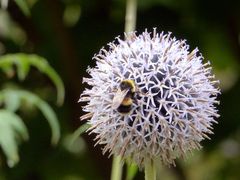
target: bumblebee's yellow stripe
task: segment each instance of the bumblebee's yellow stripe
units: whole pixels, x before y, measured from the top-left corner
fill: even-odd
[[[121,105],[124,106],[128,106],[132,105],[133,102],[131,98],[126,98],[122,101]]]
[[[131,92],[134,93],[136,91],[135,82],[132,80],[130,79],[126,79],[124,80],[120,83],[124,83],[128,85],[129,87]]]

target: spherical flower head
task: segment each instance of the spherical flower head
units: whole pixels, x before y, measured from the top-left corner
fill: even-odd
[[[130,158],[142,167],[147,159],[153,160],[157,158],[167,165],[174,164],[174,160],[180,156],[184,156],[188,151],[201,148],[200,143],[203,139],[208,138],[208,134],[212,134],[212,124],[217,122],[213,120],[219,116],[215,107],[218,102],[216,98],[219,93],[218,82],[212,74],[209,62],[203,63],[203,58],[196,48],[190,52],[185,40],[178,40],[170,35],[172,33],[157,33],[155,28],[152,33],[146,31],[137,36],[135,32],[128,33],[125,41],[117,37],[115,41],[108,44],[108,50],[103,48],[93,59],[96,60],[96,66],[87,70],[91,77],[82,79],[91,87],[85,89],[81,96],[79,101],[83,102],[87,102],[83,109],[87,113],[80,118],[83,119],[88,119],[88,123],[91,125],[90,132],[96,134],[96,144],[104,144],[103,153],[108,151],[112,154],[120,155],[124,158]],[[122,82],[130,81],[134,87],[129,88],[122,87]]]

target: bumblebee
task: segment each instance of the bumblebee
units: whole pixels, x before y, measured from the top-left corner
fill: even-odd
[[[129,79],[126,79],[121,82],[117,91],[113,99],[113,103],[112,104],[113,109],[117,109],[118,112],[125,114],[130,112],[134,99],[133,100],[136,90],[135,82],[134,81]]]

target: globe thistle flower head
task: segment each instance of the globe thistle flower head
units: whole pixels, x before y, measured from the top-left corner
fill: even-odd
[[[168,165],[173,164],[175,159],[180,156],[184,156],[189,151],[201,148],[200,142],[205,138],[209,139],[208,134],[212,134],[212,124],[217,122],[213,120],[219,116],[215,107],[218,102],[216,98],[219,93],[218,84],[211,72],[210,62],[203,63],[203,58],[196,49],[190,52],[185,40],[178,40],[169,33],[157,33],[155,28],[152,33],[146,31],[137,36],[135,32],[131,32],[124,41],[117,36],[116,41],[108,44],[108,50],[103,48],[93,58],[96,62],[96,66],[87,70],[90,76],[89,78],[84,78],[83,82],[87,83],[91,88],[85,89],[81,96],[79,101],[83,102],[87,102],[83,109],[87,113],[80,118],[83,119],[88,119],[88,123],[91,125],[90,132],[96,134],[96,144],[104,144],[103,153],[108,151],[112,154],[120,155],[124,158],[130,158],[142,167],[147,159],[153,159],[160,158],[163,163]]]

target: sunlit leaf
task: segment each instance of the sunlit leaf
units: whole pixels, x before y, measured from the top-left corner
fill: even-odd
[[[51,140],[52,144],[57,144],[58,140],[59,142],[60,134],[60,129],[57,118],[55,113],[49,105],[39,97],[36,95],[30,92],[24,90],[14,89],[5,89],[1,91],[0,92],[0,96],[0,100],[3,99],[3,100],[8,97],[14,94],[14,95],[16,99],[14,100],[21,102],[19,101],[24,101],[29,103],[35,106],[41,111],[48,122],[50,126],[52,132],[52,136]],[[5,97],[3,98],[1,98],[1,97]]]
[[[8,165],[11,167],[15,165],[19,160],[18,151],[18,144],[23,140],[27,140],[28,138],[28,134],[26,126],[25,126],[20,117],[10,111],[6,110],[0,110],[0,145],[3,151],[7,158]]]
[[[13,57],[17,59],[15,61],[18,68],[17,70],[18,77],[20,80],[24,80],[26,77],[30,69],[30,65],[32,64],[30,64],[28,59],[27,56],[22,56],[21,55]]]
[[[16,53],[18,54],[12,54],[4,55],[0,57],[0,68],[5,72],[11,67],[9,66],[16,65],[17,67],[17,73],[20,80],[24,80],[27,75],[29,71],[30,66],[34,66],[35,67],[40,71],[48,76],[52,81],[56,87],[57,89],[57,104],[60,105],[63,103],[64,99],[64,94],[65,92],[63,83],[61,79],[54,69],[48,64],[47,60],[39,56],[35,55],[29,55],[21,53]]]
[[[30,16],[30,10],[26,1],[27,0],[15,0],[15,1],[18,6],[26,16]]]
[[[14,73],[14,69],[12,65],[13,64],[2,62],[0,60],[0,66],[2,71],[6,74],[8,78],[10,78],[14,75],[15,71]],[[1,55],[0,57],[1,59]]]

